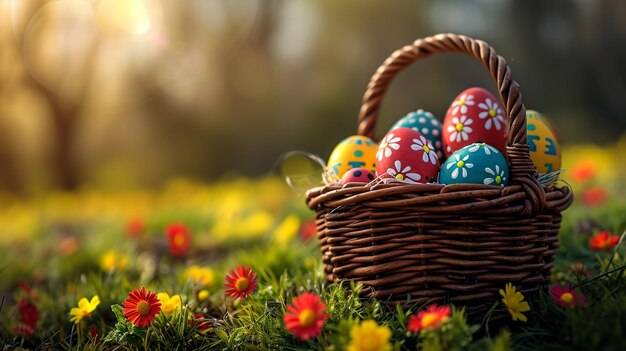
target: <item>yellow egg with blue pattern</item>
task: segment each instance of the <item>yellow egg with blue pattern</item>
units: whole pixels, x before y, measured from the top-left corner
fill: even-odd
[[[347,138],[342,141],[335,147],[330,156],[327,165],[329,175],[334,179],[339,180],[349,170],[355,168],[363,168],[375,172],[376,168],[376,153],[378,149],[378,144],[366,136],[355,135]]]
[[[527,126],[527,142],[529,146],[530,156],[539,174],[554,172],[560,170],[561,165],[561,150],[557,139],[552,129],[547,122],[539,112],[532,110],[526,110]]]

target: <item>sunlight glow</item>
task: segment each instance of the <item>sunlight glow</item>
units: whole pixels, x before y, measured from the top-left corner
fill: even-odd
[[[112,29],[120,30],[128,34],[135,35],[142,35],[148,32],[151,26],[151,22],[148,10],[143,0],[103,0],[99,5],[97,11],[97,15],[100,27],[106,32]]]

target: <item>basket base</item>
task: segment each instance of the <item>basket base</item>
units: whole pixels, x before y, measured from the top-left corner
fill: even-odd
[[[336,211],[332,213],[318,213],[318,237],[321,244],[322,258],[328,281],[336,283],[355,282],[363,284],[362,296],[392,303],[414,303],[423,304],[441,301],[448,301],[458,306],[477,307],[499,300],[499,292],[509,281],[526,293],[538,292],[541,287],[549,282],[555,253],[559,246],[558,239],[561,217],[559,213],[547,213],[521,220],[502,217],[459,216],[453,220],[447,216],[410,212],[403,215],[384,213],[369,212],[367,216]],[[385,216],[391,216],[396,222],[387,221]]]

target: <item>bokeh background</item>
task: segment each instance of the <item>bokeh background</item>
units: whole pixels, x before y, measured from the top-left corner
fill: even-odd
[[[326,158],[337,141],[356,132],[356,120],[364,88],[375,69],[391,52],[417,38],[442,32],[457,32],[485,40],[508,60],[528,107],[546,113],[559,128],[562,144],[593,143],[603,145],[616,141],[626,130],[626,65],[625,1],[597,0],[546,1],[538,0],[339,1],[285,0],[0,0],[0,192],[8,194],[41,194],[53,189],[155,187],[174,177],[214,180],[239,176],[258,176],[271,172],[280,154],[290,150],[305,150]],[[495,90],[484,69],[474,61],[456,54],[432,57],[408,68],[394,83],[386,96],[378,129],[380,135],[398,118],[417,108],[427,109],[441,117],[454,97],[465,88],[476,85]]]

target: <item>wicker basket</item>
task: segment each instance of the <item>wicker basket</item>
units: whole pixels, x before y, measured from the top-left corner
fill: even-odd
[[[508,282],[513,282],[523,293],[537,291],[549,281],[558,239],[562,211],[571,204],[573,199],[570,187],[543,186],[539,184],[535,168],[530,158],[526,137],[525,109],[518,84],[512,80],[507,62],[484,42],[460,35],[442,34],[416,41],[394,52],[378,69],[368,85],[358,119],[358,134],[373,138],[381,100],[390,82],[398,72],[416,60],[438,52],[458,52],[471,56],[484,64],[496,84],[508,117],[507,157],[510,169],[510,185],[506,187],[470,184],[451,185],[394,183],[371,185],[355,183],[314,188],[307,191],[307,204],[316,214],[318,235],[328,280],[336,282],[356,281],[364,284],[363,296],[398,303],[414,302],[421,303],[443,300],[481,310],[495,301],[499,291]]]

